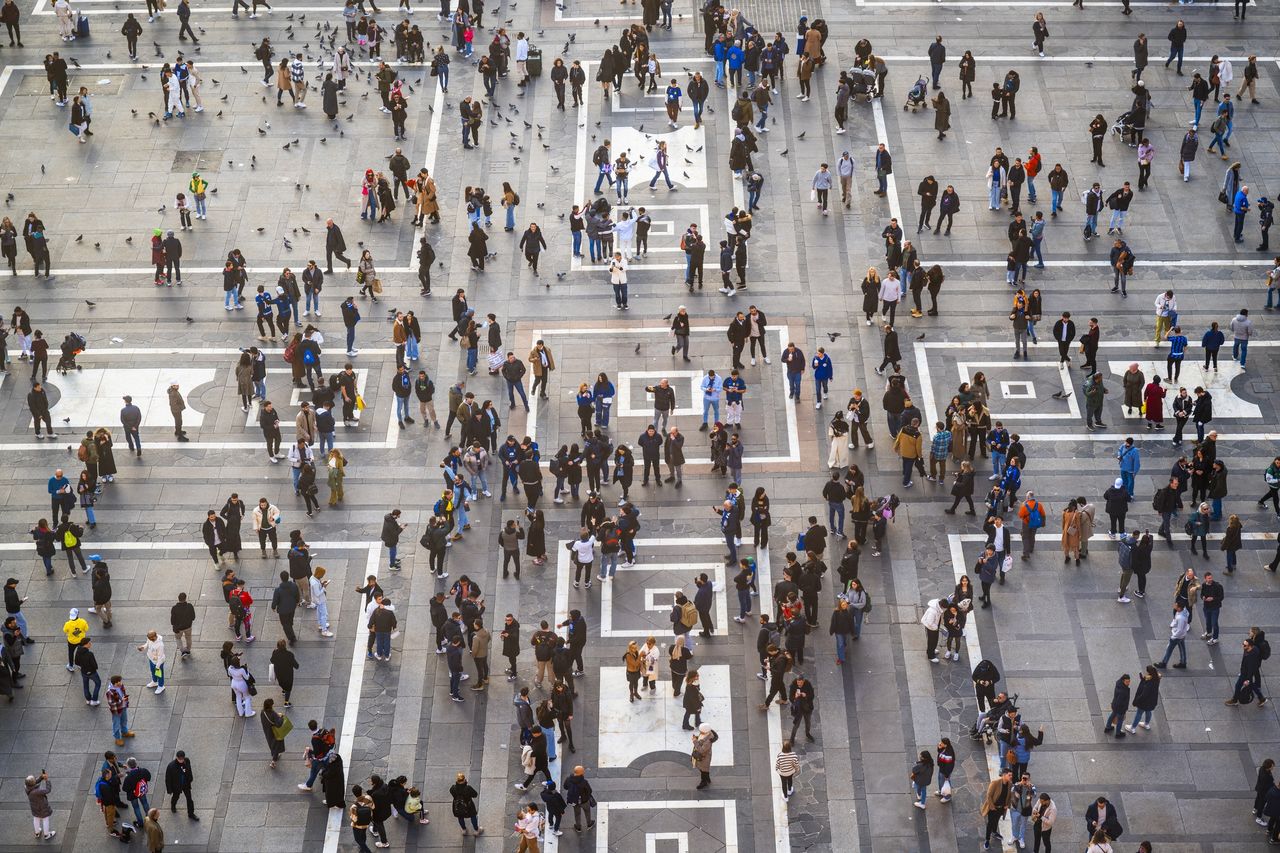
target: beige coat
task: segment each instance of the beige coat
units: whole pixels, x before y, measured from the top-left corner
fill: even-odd
[[[254,394],[253,379],[253,368],[252,364],[245,365],[237,364],[235,371],[235,376],[237,384],[237,390],[240,395],[248,396]]]
[[[1061,545],[1064,553],[1069,555],[1078,553],[1081,539],[1080,518],[1082,514],[1077,510],[1065,509],[1062,514],[1062,526]]]
[[[489,629],[480,629],[474,635],[471,648],[473,658],[488,658],[491,635]]]
[[[812,60],[816,63],[819,59],[822,53],[822,39],[821,34],[816,28],[811,28],[805,33],[804,48],[804,53]]]
[[[431,216],[437,214],[439,210],[436,185],[433,178],[428,177],[426,181],[418,187],[417,202],[417,211],[420,216]]]
[[[309,444],[314,443],[316,437],[317,429],[315,414],[313,409],[309,408],[299,412],[295,419],[295,424],[298,439],[305,439]]]
[[[692,748],[692,759],[694,768],[702,772],[710,772],[712,759],[713,738],[709,734],[705,737],[695,736]]]
[[[530,351],[529,360],[532,366],[532,372],[535,377],[541,377],[544,373],[544,367],[539,353],[536,347]],[[550,348],[544,346],[543,350],[547,361],[545,370],[548,372],[555,370],[555,362]]]

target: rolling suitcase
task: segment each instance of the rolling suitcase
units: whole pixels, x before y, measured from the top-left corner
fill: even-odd
[[[530,48],[526,62],[526,66],[529,76],[533,78],[540,77],[542,72],[542,51],[538,48]]]
[[[77,15],[76,28],[76,34],[77,38],[88,38],[90,35],[90,25],[87,16],[82,13]]]

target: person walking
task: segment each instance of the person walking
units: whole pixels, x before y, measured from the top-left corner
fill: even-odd
[[[164,667],[166,658],[163,640],[156,631],[149,631],[146,636],[146,642],[136,647],[138,651],[144,652],[147,658],[151,679],[145,686],[155,690],[155,695],[161,695],[165,690],[165,676]]]
[[[194,774],[190,759],[183,750],[178,750],[173,761],[166,767],[165,778],[166,793],[170,794],[171,812],[176,812],[180,795],[185,797],[189,819],[199,821],[199,817],[195,811],[191,793],[191,788],[194,782]]]
[[[1011,801],[1013,782],[1013,769],[1007,768],[988,784],[980,808],[980,813],[985,819],[985,830],[983,850],[991,850],[990,840],[993,835],[1000,839],[999,826]]]
[[[1175,601],[1174,612],[1170,625],[1170,637],[1162,660],[1153,664],[1159,669],[1166,669],[1175,647],[1179,652],[1179,662],[1172,665],[1176,669],[1183,669],[1187,668],[1186,653],[1186,637],[1189,631],[1190,615],[1187,605],[1180,601]]]
[[[719,736],[706,722],[699,725],[697,733],[692,737],[692,758],[694,767],[699,773],[701,782],[695,787],[699,790],[710,787],[713,746]]]

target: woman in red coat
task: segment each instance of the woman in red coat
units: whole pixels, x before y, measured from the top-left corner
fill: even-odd
[[[1145,410],[1146,426],[1148,430],[1155,429],[1164,429],[1164,400],[1167,392],[1162,385],[1159,376],[1155,375],[1150,383],[1146,385],[1143,394]]]

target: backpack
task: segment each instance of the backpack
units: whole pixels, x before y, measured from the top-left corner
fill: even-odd
[[[1194,531],[1192,520],[1188,520],[1184,525],[1184,531],[1189,537],[1194,535],[1193,531]]]
[[[77,459],[83,462],[88,461],[88,451],[86,446],[82,444],[79,447],[77,451]]]
[[[679,618],[680,624],[687,628],[691,628],[698,623],[698,616],[696,608],[691,601],[687,601],[682,605]]]
[[[620,549],[620,535],[617,525],[608,525],[607,530],[602,531],[602,535],[601,540],[604,550],[609,553]]]
[[[283,360],[287,363],[291,363],[296,350],[296,344],[291,341],[289,345],[284,350],[282,356]]]
[[[1044,526],[1044,512],[1041,504],[1037,501],[1034,507],[1029,509],[1028,516],[1028,526],[1033,529],[1037,529]]]
[[[513,205],[520,205],[520,199],[519,194],[513,191],[512,196],[513,194]]]
[[[228,601],[231,612],[234,616],[239,617],[243,615],[245,611],[242,600],[237,593],[233,593],[229,596]]]
[[[1261,653],[1261,659],[1264,661],[1268,660],[1271,654],[1270,642],[1264,639],[1259,641],[1257,645]]]
[[[607,151],[603,146],[599,146],[593,154],[592,161],[595,166],[602,166],[609,161]]]

